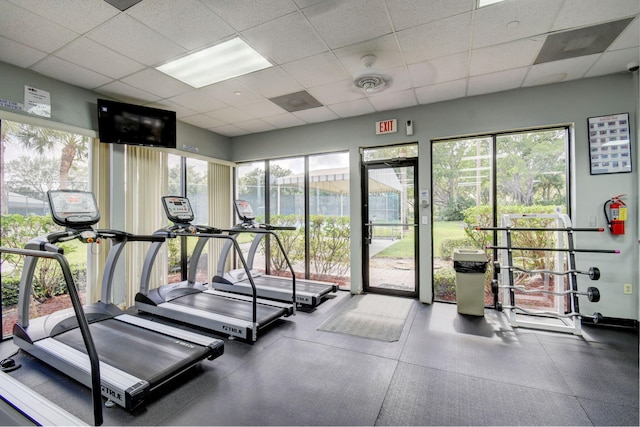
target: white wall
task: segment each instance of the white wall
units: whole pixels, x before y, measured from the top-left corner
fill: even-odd
[[[597,284],[584,279],[578,281],[582,290],[593,284],[599,287],[602,297],[600,303],[592,304],[581,298],[581,311],[585,313],[601,312],[604,316],[638,320],[638,214],[638,162],[632,173],[590,176],[587,124],[587,117],[630,112],[632,130],[638,128],[636,109],[637,92],[632,74],[626,73],[579,81],[523,89],[444,102],[399,110],[263,133],[232,138],[232,160],[236,162],[342,150],[349,150],[351,157],[351,235],[352,277],[352,291],[357,292],[362,288],[361,269],[361,233],[359,148],[405,142],[419,142],[419,189],[430,188],[430,144],[433,139],[495,131],[502,131],[560,124],[574,125],[574,178],[575,190],[572,196],[572,219],[576,227],[588,227],[588,216],[596,216],[599,226],[606,226],[602,208],[605,201],[618,194],[626,194],[631,216],[626,225],[626,235],[614,237],[608,233],[584,233],[577,236],[577,247],[621,249],[621,255],[581,254],[575,256],[580,268],[599,267],[603,275]],[[422,226],[419,231],[420,247],[420,292],[422,301],[431,302],[431,228]],[[401,125],[399,133],[375,136],[375,121],[396,118],[399,124],[412,119],[414,123],[414,136],[407,137]],[[633,283],[634,295],[623,295],[623,283]],[[632,143],[632,150],[637,150],[637,137]],[[429,207],[419,215],[431,215]]]

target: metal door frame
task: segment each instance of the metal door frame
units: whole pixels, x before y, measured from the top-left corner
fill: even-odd
[[[418,210],[418,193],[417,189],[418,169],[418,158],[411,158],[393,159],[378,161],[361,162],[362,220],[362,234],[363,238],[362,253],[363,258],[362,269],[363,288],[364,292],[418,298],[419,294],[419,233]],[[414,291],[407,291],[374,287],[370,287],[369,282],[370,275],[369,268],[369,244],[371,240],[370,233],[371,225],[368,221],[369,215],[369,210],[368,201],[369,197],[368,188],[368,182],[369,170],[374,169],[394,168],[395,167],[413,167],[414,173],[414,203],[413,224],[393,224],[395,225],[410,226],[414,227],[414,271],[415,275],[414,282]]]

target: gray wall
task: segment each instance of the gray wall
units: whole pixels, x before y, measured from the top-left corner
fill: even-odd
[[[561,124],[574,124],[573,182],[575,189],[572,195],[572,218],[574,227],[588,227],[588,216],[597,216],[598,226],[606,227],[602,207],[604,202],[615,195],[626,194],[630,212],[624,236],[613,236],[608,233],[584,233],[576,235],[577,247],[621,249],[621,255],[580,254],[576,257],[579,268],[600,267],[603,276],[598,283],[590,283],[583,278],[579,283],[581,289],[597,284],[603,299],[597,304],[581,299],[581,312],[586,313],[600,312],[605,316],[638,320],[638,161],[634,163],[633,173],[591,176],[589,166],[587,117],[629,112],[633,134],[637,134],[637,91],[634,81],[638,77],[628,73],[591,79],[503,92],[364,116],[233,138],[231,158],[236,162],[341,150],[349,150],[351,158],[351,187],[352,271],[359,272],[361,268],[361,232],[359,148],[396,143],[419,142],[419,189],[430,189],[430,141],[439,138]],[[429,226],[421,226],[419,231],[421,276],[420,285],[421,301],[431,301],[431,231]],[[375,136],[375,121],[398,118],[399,133]],[[357,272],[352,278],[352,292],[361,291],[362,280]],[[406,136],[403,125],[408,120],[414,121],[414,136]],[[624,283],[633,283],[634,295],[623,295]],[[431,217],[430,207],[421,209],[420,215]],[[634,160],[638,159],[635,139],[632,144]]]
[[[80,88],[1,62],[0,63],[0,99],[21,103],[24,101],[24,85],[31,86],[49,92],[51,97],[51,121],[97,132],[97,98],[104,97],[94,92]],[[228,138],[191,125],[183,122],[178,121],[177,128],[177,154],[182,151],[195,152],[200,155],[207,156],[222,160],[230,160],[230,143]],[[28,114],[17,110],[3,109],[6,111],[32,117]]]

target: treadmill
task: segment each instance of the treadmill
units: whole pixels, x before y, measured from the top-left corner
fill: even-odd
[[[278,237],[274,231],[283,230],[294,230],[294,227],[288,227],[257,223],[250,202],[243,200],[236,200],[234,206],[241,223],[233,227],[231,231],[236,233],[243,232],[256,233],[249,250],[247,258],[247,263],[259,296],[265,298],[281,301],[291,301],[293,284],[295,281],[295,302],[301,305],[316,306],[322,302],[328,294],[338,290],[338,284],[313,280],[295,278],[290,262]],[[253,260],[262,238],[267,234],[274,236],[292,272],[292,277],[279,276],[263,274],[259,271],[253,268]],[[216,276],[213,278],[211,286],[216,289],[222,291],[243,294],[250,293],[251,287],[247,275],[243,269],[237,269],[225,272],[225,266],[231,247],[230,243],[225,241],[218,263]]]
[[[14,366],[5,371],[0,373],[0,425],[86,425],[85,423],[26,386],[5,373],[20,368],[14,361]],[[102,425],[103,421],[102,401],[100,389],[100,368],[98,355],[81,304],[70,267],[65,257],[58,253],[34,250],[0,247],[0,253],[55,259],[60,265],[73,308],[85,345],[89,359],[90,369],[94,422],[96,426]]]
[[[0,373],[0,425],[5,426],[13,425],[17,426],[34,425],[55,426],[88,425],[83,421],[69,413],[15,379],[4,373]]]
[[[101,301],[84,306],[84,312],[99,356],[100,384],[101,392],[104,397],[128,410],[132,410],[145,402],[153,390],[184,372],[204,359],[212,360],[223,354],[224,344],[221,340],[127,314],[110,301],[116,264],[127,242],[156,242],[165,238],[158,236],[140,236],[116,230],[96,230],[92,228],[100,218],[94,195],[90,192],[59,190],[48,192],[48,199],[53,219],[56,224],[66,227],[65,231],[53,233],[33,239],[27,243],[26,248],[62,253],[56,243],[77,239],[85,243],[91,243],[106,239],[111,241],[102,282]],[[14,327],[14,343],[21,349],[84,384],[90,386],[90,363],[79,326],[72,309],[68,309],[34,319],[29,319],[29,308],[37,257],[26,256],[19,287],[18,320]]]
[[[162,238],[150,246],[144,262],[139,292],[135,296],[135,307],[141,311],[200,327],[226,335],[231,338],[238,338],[251,342],[258,341],[258,332],[282,317],[294,314],[296,308],[292,302],[280,302],[258,298],[250,273],[238,244],[233,237],[216,228],[200,225],[192,225],[194,214],[188,199],[184,197],[172,196],[164,196],[162,202],[168,219],[173,222],[173,226],[156,231],[154,235]],[[235,295],[210,289],[204,284],[196,282],[198,259],[210,238],[230,241],[235,248],[248,276],[250,291],[247,295]],[[151,272],[156,257],[166,238],[176,237],[197,238],[197,242],[191,257],[187,281],[168,284],[149,290]]]

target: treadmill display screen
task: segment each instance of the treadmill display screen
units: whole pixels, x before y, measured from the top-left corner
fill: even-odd
[[[239,199],[235,201],[235,207],[240,220],[245,221],[250,221],[255,220],[255,215],[251,205],[248,201]]]
[[[100,216],[96,201],[93,193],[89,192],[69,190],[52,190],[47,193],[52,217],[55,223],[59,225],[68,227],[77,226],[88,226],[96,224],[99,220]]]
[[[167,196],[161,198],[167,216],[170,221],[181,224],[190,223],[194,218],[194,214],[189,201],[187,197]]]

